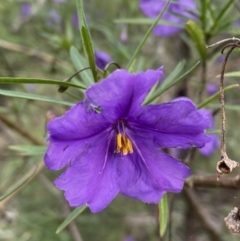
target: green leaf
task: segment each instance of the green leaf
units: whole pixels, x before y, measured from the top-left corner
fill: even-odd
[[[33,100],[43,101],[47,102],[60,104],[70,106],[74,105],[75,104],[70,102],[54,99],[49,97],[33,94],[21,92],[14,91],[2,90],[0,88],[0,95],[12,97],[14,97]]]
[[[212,134],[221,133],[221,130],[217,129],[209,129],[205,130],[205,133],[208,134]]]
[[[218,92],[208,98],[202,102],[197,105],[197,108],[200,109],[206,106],[212,102],[213,100],[217,99],[220,95],[220,91],[218,91]],[[239,86],[239,84],[233,84],[235,85],[231,85],[224,88],[224,92],[227,91],[228,91],[234,88],[238,88]]]
[[[68,225],[79,215],[88,207],[86,206],[82,206],[75,208],[68,216],[58,228],[57,227],[56,234],[60,233],[67,225]]]
[[[150,96],[148,98],[144,103],[146,105],[152,102],[162,94],[170,88],[178,83],[182,80],[183,80],[185,76],[186,76],[194,70],[200,62],[198,62],[191,68],[183,74],[181,76],[180,74],[182,71],[185,64],[185,62],[183,61],[179,63],[172,72],[163,82],[155,92]],[[166,84],[164,83],[165,81],[166,83]],[[180,77],[177,77],[178,76]]]
[[[124,19],[116,19],[115,18],[114,23],[120,24],[124,23],[129,24],[136,24],[140,25],[153,24],[155,21],[155,19],[145,18],[126,18]],[[161,25],[171,26],[182,27],[182,25],[180,24],[175,23],[163,20],[158,20],[160,21],[156,24],[163,24]]]
[[[168,200],[166,192],[163,197],[159,203],[158,205],[159,209],[159,226],[160,224],[159,231],[160,237],[163,237],[166,231],[167,226],[168,222],[169,213]]]
[[[139,53],[142,47],[145,43],[150,35],[151,35],[153,28],[157,25],[163,14],[167,8],[171,0],[167,0],[167,1],[163,8],[154,22],[148,30],[147,32],[140,43],[137,47],[130,60],[127,66],[128,71],[130,68],[131,70],[131,67],[136,57]]]
[[[106,26],[94,23],[95,24],[91,25],[91,29],[96,30],[101,32],[108,41],[109,42],[111,43],[113,48],[118,50],[117,51],[117,52],[122,54],[126,59],[128,59],[130,58],[130,54],[128,48],[127,48],[124,43],[123,45],[120,41],[116,41],[116,38],[113,32],[107,27]]]
[[[207,54],[205,38],[204,33],[200,27],[199,27],[197,23],[191,20],[189,20],[185,25],[185,27],[191,38],[195,44],[200,56],[203,61],[206,61]]]
[[[83,25],[82,27],[82,32],[81,30],[83,41],[84,41],[84,45],[87,53],[90,66],[94,77],[95,81],[97,81],[97,77],[96,64],[95,58],[93,50],[91,41],[89,36],[89,32],[87,30]]]
[[[234,71],[236,72],[232,72],[224,73],[224,77],[240,77],[240,71]],[[218,78],[222,75],[218,75],[216,77]]]
[[[200,16],[201,24],[204,32],[206,28],[207,18],[207,12],[208,4],[208,0],[202,0],[201,3],[201,9],[200,14],[201,12]]]
[[[34,84],[55,85],[59,85],[69,87],[73,87],[82,89],[86,89],[86,88],[80,85],[72,84],[74,83],[60,81],[54,80],[45,79],[29,78],[22,78],[4,77],[0,77],[0,84]]]
[[[0,197],[0,201],[4,200],[6,198],[13,193],[22,186],[34,175],[38,168],[37,166],[32,172],[17,183],[8,190],[10,191],[7,191],[7,193],[1,196]]]
[[[85,68],[89,66],[88,65],[85,59],[82,55],[80,55],[77,49],[73,46],[70,49],[70,56],[73,63],[76,69],[76,70],[80,70]],[[87,87],[93,84],[94,82],[92,74],[93,73],[89,70],[85,70],[79,74],[81,78]]]
[[[219,13],[216,18],[216,19],[209,32],[210,36],[213,36],[215,34],[216,30],[221,22],[221,20],[229,9],[232,7],[235,0],[229,0],[226,4],[222,9],[221,11],[218,11]]]
[[[91,68],[92,72],[95,82],[97,81],[97,76],[96,63],[94,53],[91,36],[90,33],[87,23],[84,11],[83,5],[83,1],[81,0],[77,0],[77,7],[79,23],[79,27],[82,41],[83,43],[84,51],[88,59],[89,64]]]
[[[236,111],[240,111],[240,106],[238,105],[231,105],[227,104],[229,105],[225,105],[225,109],[227,110]],[[211,104],[207,107],[210,108],[221,108],[221,105],[219,104]]]
[[[20,154],[26,156],[30,156],[43,155],[46,151],[47,147],[45,146],[26,145],[13,145],[8,147],[9,149],[17,152],[20,152]]]

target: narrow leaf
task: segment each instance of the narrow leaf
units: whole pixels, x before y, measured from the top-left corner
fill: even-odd
[[[68,216],[58,228],[57,227],[56,234],[60,233],[67,225],[68,225],[79,215],[88,207],[86,206],[82,206],[75,208]]]
[[[152,102],[162,94],[170,88],[178,83],[182,80],[183,80],[185,76],[186,76],[190,73],[197,67],[200,62],[197,62],[193,67],[188,70],[183,74],[180,76],[179,75],[183,68],[183,66],[184,62],[180,62],[176,67],[174,70],[164,82],[163,80],[163,84],[166,80],[169,83],[165,85],[163,85],[161,84],[159,88],[154,92],[144,104],[148,104]],[[178,75],[179,77],[177,77]]]
[[[163,14],[167,8],[171,0],[167,0],[167,1],[163,8],[154,22],[148,30],[147,32],[140,43],[137,47],[130,60],[127,66],[128,71],[130,68],[131,70],[131,65],[132,65],[136,57],[139,53],[141,49],[147,40],[150,35],[151,35],[153,28],[157,25]]]
[[[84,42],[85,50],[87,53],[89,64],[91,68],[93,76],[95,81],[97,81],[97,77],[96,64],[94,53],[92,48],[92,44],[90,38],[89,31],[83,26],[82,25],[82,29],[81,31],[82,37]]]
[[[10,191],[7,191],[7,193],[1,196],[0,197],[0,201],[4,200],[6,198],[13,193],[22,186],[34,175],[38,168],[37,166],[31,173],[17,183],[8,190]]]
[[[47,146],[46,148],[46,146],[42,146],[26,145],[11,145],[13,146],[9,146],[9,149],[20,153],[22,155],[26,156],[30,156],[43,155],[46,151]]]
[[[225,109],[227,110],[236,111],[240,111],[240,106],[238,105],[225,105]],[[208,105],[208,108],[221,108],[221,105],[219,104],[212,104]]]
[[[153,24],[155,21],[155,19],[145,18],[126,18],[124,19],[116,19],[115,18],[114,23],[120,24],[124,23],[129,24],[136,24],[140,25]],[[183,25],[181,24],[176,23],[163,20],[159,20],[158,24],[169,26],[183,27]]]
[[[0,84],[32,84],[55,85],[59,85],[69,87],[73,87],[82,89],[86,89],[86,88],[80,85],[77,85],[69,82],[65,82],[54,80],[45,79],[29,78],[22,78],[4,77],[0,77]]]
[[[206,106],[216,99],[220,96],[220,91],[218,91],[218,92],[208,98],[199,104],[197,106],[198,109],[200,109]],[[227,91],[228,91],[234,88],[238,88],[239,86],[239,84],[234,84],[236,85],[231,85],[224,88],[224,92]]]
[[[159,203],[158,208],[159,206],[159,226],[160,224],[159,231],[160,237],[163,237],[166,231],[167,226],[168,222],[169,211],[167,194],[164,194],[164,195],[160,202]]]
[[[185,27],[191,38],[195,44],[198,51],[203,61],[206,61],[207,54],[206,45],[204,34],[204,33],[200,27],[199,27],[197,23],[191,20],[190,20],[186,23]]]
[[[234,71],[236,72],[232,72],[224,73],[224,77],[240,77],[240,71]],[[219,75],[215,76],[218,78],[221,76]]]
[[[85,68],[89,66],[88,65],[85,59],[82,55],[80,55],[77,49],[73,46],[70,49],[70,56],[73,63],[76,69],[76,70],[80,70]],[[89,70],[85,70],[79,74],[81,78],[87,87],[93,84],[94,82],[92,74],[93,73]]]
[[[209,32],[210,35],[213,35],[215,30],[218,26],[221,21],[221,20],[224,16],[227,11],[232,7],[235,0],[229,0],[226,4],[221,10],[217,16],[217,17]]]
[[[33,100],[43,101],[47,102],[60,104],[70,106],[74,105],[75,104],[70,102],[54,99],[49,97],[33,94],[21,92],[14,91],[2,90],[0,88],[0,95],[12,97],[14,97]]]
[[[83,1],[81,0],[77,0],[77,7],[79,23],[79,28],[83,45],[84,49],[84,51],[88,59],[89,64],[91,68],[93,76],[95,81],[97,81],[97,72],[96,68],[94,52],[92,42],[91,36],[87,23],[84,11],[83,5]]]

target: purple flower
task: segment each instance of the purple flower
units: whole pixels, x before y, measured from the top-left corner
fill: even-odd
[[[207,89],[206,87],[208,95],[210,96],[216,93],[217,91],[218,93],[219,88],[216,84],[212,83],[208,83],[210,84],[207,84]]]
[[[176,33],[182,30],[188,18],[189,19],[194,19],[194,16],[189,12],[192,12],[196,10],[196,5],[194,1],[195,0],[176,0],[175,2],[171,2],[168,7],[167,11],[165,11],[162,17],[162,20],[182,25],[182,27],[166,25],[159,24],[154,28],[153,33],[158,36],[168,36]],[[166,2],[165,0],[140,0],[140,8],[144,14],[148,17],[152,18],[156,18],[160,12],[163,8]]]
[[[101,69],[104,69],[107,64],[112,61],[112,58],[106,53],[102,51],[95,51],[95,58],[97,67]]]
[[[205,146],[201,148],[199,148],[200,153],[205,156],[209,156],[215,152],[218,148],[220,145],[220,141],[217,134],[208,134],[208,138],[209,136],[211,139],[211,141],[205,144]],[[214,118],[211,112],[212,111],[210,111],[206,109],[201,109],[200,111],[208,120],[208,129],[215,129],[214,120]]]
[[[67,1],[65,0],[54,0],[54,2],[59,3],[63,3]]]
[[[129,236],[129,237],[126,238],[122,241],[135,241],[134,238],[133,238]]]
[[[163,67],[156,70],[150,70],[134,74],[122,69],[116,70],[105,79],[89,87],[86,91],[86,97],[84,101],[78,103],[63,115],[50,121],[47,127],[49,134],[48,140],[50,144],[44,158],[47,168],[55,171],[66,167],[65,171],[55,182],[56,187],[65,191],[65,197],[71,206],[75,207],[87,204],[92,212],[98,212],[105,208],[116,196],[119,192],[126,196],[137,199],[147,203],[158,203],[165,192],[179,192],[183,189],[184,179],[190,175],[189,168],[176,159],[160,150],[160,148],[169,148],[178,147],[182,148],[201,147],[210,139],[204,135],[204,130],[207,126],[207,119],[196,108],[191,101],[182,100],[161,104],[142,106],[143,101],[150,90],[161,78],[163,74]]]
[[[206,143],[203,147],[199,148],[200,153],[205,156],[209,156],[214,153],[219,146],[220,144],[220,142],[217,134],[210,134],[206,135],[210,138],[210,141]],[[215,129],[214,120],[212,113],[208,110],[206,109],[202,109],[198,111],[202,114],[202,116],[205,118],[206,122],[207,129]],[[180,97],[173,100],[175,101],[184,100],[192,103],[190,99],[186,97]],[[181,150],[173,150],[172,152],[175,157],[179,157],[181,154]]]
[[[51,10],[49,13],[49,17],[54,24],[60,24],[61,22],[61,18],[60,14],[56,11],[55,10]]]
[[[74,27],[78,29],[79,28],[79,24],[78,15],[79,14],[75,13],[72,18],[72,22]]]
[[[122,24],[121,26],[120,41],[125,42],[128,40],[128,39],[127,25],[126,24]]]
[[[32,8],[30,4],[26,3],[23,3],[21,6],[21,10],[20,17],[22,21],[24,21],[30,16],[32,12]]]

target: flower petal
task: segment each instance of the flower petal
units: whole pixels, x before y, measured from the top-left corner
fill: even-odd
[[[164,1],[154,0],[140,0],[140,8],[143,13],[147,16],[151,18],[153,18],[157,17],[160,12],[163,8],[165,4],[165,2]]]
[[[104,69],[107,64],[112,61],[111,55],[110,57],[107,53],[106,53],[102,51],[95,51],[95,58],[97,67],[101,69]]]
[[[183,189],[184,179],[190,175],[190,169],[186,166],[176,159],[164,153],[153,147],[151,141],[145,140],[134,132],[128,130],[128,134],[133,144],[134,153],[123,157],[121,161],[118,161],[118,166],[119,184],[120,190],[124,195],[142,200],[143,202],[152,203],[158,203],[162,196],[166,191],[175,192],[179,192]]]
[[[183,24],[182,28],[174,26],[161,24],[158,25],[154,28],[153,33],[158,36],[168,36],[174,34],[178,32],[184,28],[184,25],[187,20],[187,18],[192,19],[196,18],[191,14],[190,15],[189,11],[195,11],[196,7],[195,1],[191,0],[179,0],[175,2],[171,2],[168,7],[167,11],[165,11],[161,19],[169,22],[172,23]],[[151,18],[156,18],[160,12],[163,8],[166,2],[165,1],[157,0],[140,0],[140,8],[145,15]]]
[[[90,148],[85,148],[82,154],[76,157],[69,168],[55,181],[55,185],[60,189],[65,191],[65,197],[68,201],[70,206],[74,207],[83,205],[87,204],[92,212],[97,212],[103,209],[115,198],[119,191],[117,183],[116,168],[114,167],[115,163],[109,161],[109,157],[113,152],[113,147],[109,147],[111,143],[111,137],[103,137],[99,142],[94,142],[95,145]]]
[[[83,153],[84,143],[85,141],[80,140],[80,141],[73,140],[69,141],[68,140],[64,141],[52,140],[50,138],[50,144],[44,157],[44,161],[47,168],[51,170],[59,170],[66,166],[71,164],[71,163],[75,158],[77,156],[81,155],[82,151]]]
[[[203,147],[206,142],[211,141],[208,137],[204,135],[204,131],[208,126],[209,121],[206,116],[204,116],[197,110],[195,105],[191,101],[187,100],[180,100],[158,105],[150,105],[142,107],[135,115],[128,117],[131,126],[139,131],[139,136],[140,134],[151,140],[159,147],[164,148],[164,147],[171,148],[171,147],[188,148],[192,146]]]
[[[205,144],[205,146],[201,148],[199,148],[200,153],[205,156],[209,156],[213,154],[217,149],[220,145],[220,141],[217,135],[218,134],[211,134],[207,135],[210,139],[211,137],[211,141]]]
[[[115,71],[104,80],[88,88],[86,92],[87,100],[94,105],[100,107],[102,110],[102,114],[110,121],[125,117],[130,113],[133,112],[140,107],[147,94],[156,82],[161,79],[163,72],[161,67],[157,70],[149,70],[145,72],[142,72],[135,74],[128,73],[126,70],[121,69]]]
[[[129,154],[126,156],[119,157],[117,162],[118,166],[118,180],[120,191],[123,195],[140,200],[147,203],[158,203],[161,198],[165,192],[155,181],[151,174],[146,167],[135,150],[134,154]]]
[[[200,148],[199,150],[202,155],[209,156],[216,151],[216,150],[220,145],[220,141],[217,134],[209,134],[207,135],[210,139],[211,138],[210,142],[206,143],[204,147]],[[199,110],[201,114],[207,118],[208,118],[209,122],[208,123],[208,129],[215,129],[214,118],[211,111],[210,111],[206,109],[202,109],[200,110]]]
[[[96,112],[92,107],[82,102],[80,102],[74,106],[63,115],[63,116],[55,118],[49,122],[47,128],[51,139],[62,140],[69,140],[80,139],[88,137],[96,134],[107,128],[109,126],[109,122],[101,114]]]

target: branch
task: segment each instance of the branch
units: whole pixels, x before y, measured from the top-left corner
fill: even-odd
[[[34,173],[30,179],[23,185],[10,195],[2,201],[0,203],[0,213],[3,212],[6,207],[11,200],[27,185],[38,176],[45,167],[44,162],[41,160],[38,164],[37,169],[36,166],[35,166],[28,171],[21,179],[16,182],[17,183],[21,182],[21,180],[25,179],[28,175],[29,177],[31,173],[34,172]],[[40,140],[39,140],[28,131],[29,130],[24,129],[15,123],[10,120],[6,117],[0,114],[0,121],[1,121],[11,129],[12,129],[30,141],[34,144],[39,145],[44,145],[45,143]],[[15,186],[16,184],[12,185]]]
[[[34,56],[45,62],[50,63],[51,63],[55,62],[63,67],[70,67],[69,63],[62,60],[58,58],[54,57],[49,54],[42,52],[37,49],[30,48],[17,44],[11,43],[7,41],[0,39],[0,48],[3,48],[12,51],[14,51],[25,54],[29,56]]]
[[[35,166],[28,171],[21,179],[16,182],[16,183],[21,182],[21,180],[25,179],[30,173],[34,172],[34,173],[30,179],[23,185],[14,192],[11,194],[6,198],[2,201],[0,201],[0,213],[4,211],[6,207],[13,198],[27,185],[38,176],[45,167],[45,165],[43,161],[42,161],[38,164],[37,168],[37,170]],[[16,184],[12,185],[15,186]]]
[[[194,191],[189,188],[185,188],[183,192],[188,201],[192,207],[194,212],[198,217],[201,221],[201,224],[204,226],[208,233],[213,239],[214,240],[220,241],[222,240],[221,235],[220,228],[212,221],[208,211],[205,206],[201,204],[199,198]]]
[[[185,185],[189,187],[201,187],[214,188],[219,187],[223,188],[240,189],[240,175],[234,176],[233,177],[229,176],[223,177],[218,181],[216,175],[192,175],[191,177],[185,180]]]
[[[5,116],[1,114],[0,115],[0,121],[1,121],[11,129],[15,130],[17,132],[24,137],[29,140],[34,144],[39,145],[45,145],[45,143],[39,140],[27,130],[22,128],[22,127],[12,121]]]

